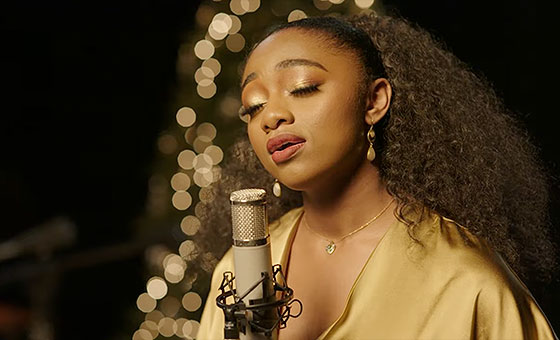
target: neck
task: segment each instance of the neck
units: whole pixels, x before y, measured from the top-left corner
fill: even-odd
[[[380,212],[391,202],[392,198],[387,191],[385,186],[382,182],[377,168],[368,163],[358,169],[351,178],[335,180],[317,190],[308,190],[303,192],[303,198],[305,214],[305,221],[311,229],[330,239],[337,239],[355,230]],[[392,216],[393,207],[389,207],[386,212],[370,225],[367,229],[375,229],[377,225],[385,225],[381,221],[387,222]]]

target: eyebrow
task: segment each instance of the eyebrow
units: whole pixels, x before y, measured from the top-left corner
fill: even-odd
[[[316,67],[325,71],[328,72],[328,71],[324,66],[317,62],[307,59],[287,59],[281,61],[275,65],[275,70],[279,70],[297,66],[303,66]],[[243,90],[246,85],[250,82],[256,79],[257,75],[255,72],[251,72],[244,80],[241,85],[241,90]]]

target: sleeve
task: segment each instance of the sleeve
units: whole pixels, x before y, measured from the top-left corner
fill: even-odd
[[[510,272],[510,277],[502,282],[497,280],[480,290],[476,300],[475,317],[472,336],[478,339],[547,339],[558,339],[546,317],[528,290],[514,273]]]
[[[223,312],[216,304],[216,299],[219,294],[219,288],[225,271],[232,271],[232,250],[230,249],[224,256],[216,267],[212,276],[210,291],[206,300],[204,309],[202,315],[199,328],[196,339],[199,340],[223,340],[224,322],[224,317]]]

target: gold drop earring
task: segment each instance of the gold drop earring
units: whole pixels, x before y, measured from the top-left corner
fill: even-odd
[[[373,146],[375,139],[375,133],[373,129],[373,124],[369,126],[371,127],[367,133],[367,138],[370,144],[367,153],[367,158],[370,162],[374,160],[376,156],[375,150],[374,150]]]
[[[281,196],[281,187],[279,182],[276,178],[274,181],[274,183],[272,189],[274,196],[278,197],[279,199]]]

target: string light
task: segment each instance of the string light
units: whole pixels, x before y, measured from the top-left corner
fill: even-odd
[[[177,111],[176,115],[176,119],[179,125],[183,126],[184,127],[189,127],[195,123],[196,119],[196,114],[194,110],[192,108],[188,107],[182,107]]]
[[[196,155],[192,150],[182,150],[184,151],[180,152],[177,158],[178,164],[181,168],[188,170],[193,168],[193,160],[195,159]]]
[[[175,208],[179,210],[185,210],[189,208],[191,206],[192,202],[192,197],[189,192],[183,191],[178,191],[173,194],[172,199],[172,203]]]
[[[210,41],[206,40],[199,40],[195,45],[194,50],[195,54],[199,59],[204,60],[208,59],[213,56],[215,50],[214,46]]]
[[[140,329],[136,331],[135,332],[133,335],[132,340],[151,340],[153,339],[150,332],[148,330],[142,329]]]
[[[202,62],[202,66],[205,67],[209,68],[213,73],[214,77],[215,77],[220,73],[221,69],[221,65],[217,59],[213,58],[208,58],[210,59],[205,60]]]
[[[159,321],[158,325],[159,333],[165,337],[170,337],[174,335],[177,329],[177,325],[173,319],[169,317],[164,317]]]
[[[136,302],[138,309],[145,313],[148,313],[154,310],[156,306],[156,300],[146,293],[143,293],[138,297]]]
[[[140,329],[144,329],[150,332],[152,339],[154,339],[159,335],[158,324],[155,322],[149,320],[143,321],[140,326]]]

